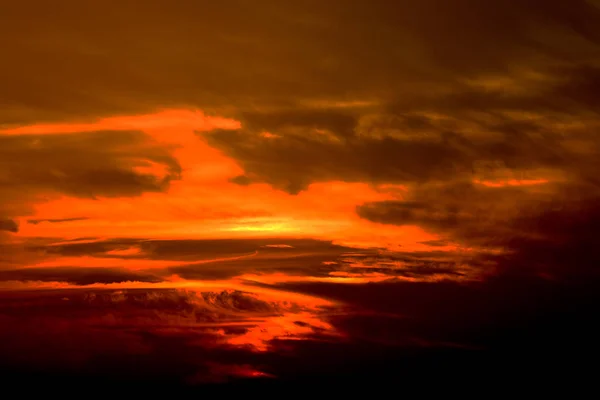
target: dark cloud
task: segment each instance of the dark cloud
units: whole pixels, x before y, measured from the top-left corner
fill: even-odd
[[[269,247],[265,246],[282,243],[282,238],[262,238],[260,239],[219,239],[197,240],[146,240],[139,245],[143,252],[156,259],[201,260],[207,258],[217,258],[227,256],[245,255],[257,251],[262,254],[282,254],[286,257],[296,254],[308,254],[315,253],[334,254],[349,250],[349,248],[333,244],[331,241],[325,241],[306,239],[296,239],[292,238],[284,240],[285,243],[294,247],[293,251],[287,248]]]
[[[351,135],[322,126],[318,128],[311,127],[309,123],[279,129],[272,132],[276,136],[265,137],[262,130],[216,131],[204,134],[210,143],[241,162],[247,174],[236,179],[236,183],[245,184],[255,181],[264,181],[294,194],[306,188],[310,183],[337,180],[352,182],[419,184],[457,180],[492,179],[523,179],[540,176],[554,178],[561,174],[572,179],[595,182],[595,171],[599,166],[595,156],[600,144],[594,130],[600,121],[592,118],[584,128],[576,117],[550,113],[535,113],[531,118],[517,113],[531,113],[526,107],[514,112],[492,108],[470,116],[466,105],[465,109],[437,114],[436,110],[404,112],[400,114],[377,114],[364,116],[356,122]],[[582,151],[585,146],[591,150]]]
[[[448,199],[441,195],[431,198],[426,207],[399,206],[396,202],[371,205],[359,210],[363,216],[380,222],[402,224],[406,223],[419,224],[459,242],[474,246],[472,250],[454,255],[448,253],[442,258],[432,253],[410,260],[410,256],[394,255],[393,259],[408,263],[413,268],[436,271],[445,267],[468,278],[461,284],[446,283],[460,291],[476,290],[480,305],[488,301],[488,307],[494,307],[494,315],[513,315],[528,310],[532,311],[517,322],[528,335],[539,328],[536,321],[542,317],[545,328],[554,317],[575,324],[577,331],[587,319],[586,311],[596,307],[600,302],[596,294],[600,283],[600,260],[595,250],[600,244],[597,233],[600,214],[599,197],[589,189],[572,188],[559,196],[555,195],[551,199],[527,198],[513,203],[499,191],[497,199],[483,201],[479,214],[473,214],[479,205],[466,192],[462,204],[448,212]],[[360,296],[360,305],[403,313],[403,306],[394,302],[401,297],[397,293],[384,304],[385,286]],[[472,315],[460,316],[463,328],[473,318],[480,322],[483,317]],[[390,293],[404,291],[395,285],[404,287],[404,283],[389,283]],[[345,288],[326,288],[327,295],[336,298],[334,293]],[[456,294],[448,294],[438,302],[447,304]],[[508,320],[504,329],[515,329]],[[448,280],[454,278],[442,272],[441,276]],[[423,291],[420,296],[434,296]],[[484,251],[491,247],[498,251]],[[416,292],[424,289],[414,286]],[[412,268],[407,268],[406,272],[411,274]],[[510,213],[504,207],[513,208]],[[437,286],[423,286],[430,289]],[[473,279],[480,282],[468,282]]]
[[[0,231],[6,231],[15,233],[18,232],[18,227],[19,229],[17,222],[11,219],[0,219]]]
[[[335,255],[354,250],[353,248],[336,245],[329,241],[290,238],[283,240],[285,244],[293,248],[276,246],[282,244],[282,238],[238,239],[177,239],[169,240],[134,238],[116,238],[112,239],[80,242],[58,243],[31,246],[31,250],[42,251],[51,254],[65,256],[78,256],[87,255],[113,257],[109,252],[134,248],[139,249],[139,254],[122,255],[117,253],[114,257],[151,259],[158,260],[168,260],[197,261],[217,258],[238,256],[251,254],[258,250],[262,254],[274,256],[292,257],[296,255],[327,254]]]
[[[30,245],[30,250],[43,252],[51,255],[70,256],[70,257],[87,255],[94,256],[101,256],[110,251],[120,250],[124,250],[138,244],[141,241],[137,239],[119,238],[120,239],[94,240],[73,241],[66,243],[46,243],[39,245]]]
[[[74,134],[54,134],[14,136],[0,136],[0,169],[5,175],[1,182],[3,187],[10,187],[11,191],[18,191],[38,193],[55,192],[81,197],[110,196],[133,196],[148,191],[162,191],[166,189],[170,181],[179,176],[181,169],[176,160],[170,155],[169,150],[153,142],[149,136],[141,132],[129,131],[106,131]],[[137,171],[136,168],[149,166],[152,162],[167,167],[169,173],[163,177]]]
[[[600,275],[598,256],[594,250],[599,244],[596,230],[600,217],[600,198],[597,188],[588,186],[559,185],[552,189],[536,190],[512,188],[485,188],[464,187],[453,196],[451,192],[438,189],[425,196],[423,191],[416,194],[424,196],[418,201],[370,203],[357,208],[359,215],[375,222],[403,225],[418,225],[464,244],[475,245],[474,251],[462,253],[461,262],[472,266],[486,276],[511,276],[516,280],[532,278],[551,279],[563,282],[595,282]],[[431,255],[423,255],[434,264],[444,260],[437,259]],[[499,253],[486,253],[485,248],[496,248]]]
[[[379,202],[367,203],[357,207],[357,214],[362,218],[378,223],[398,225],[416,225],[432,231],[444,234],[457,235],[462,239],[475,236],[482,231],[494,235],[506,227],[493,225],[514,215],[519,210],[514,206],[526,197],[526,190],[510,188],[506,189],[479,187],[473,184],[468,184],[449,185],[441,187],[432,187],[417,191],[411,195],[411,200],[403,201],[395,200]]]
[[[536,185],[489,187],[484,185],[467,182],[425,185],[415,188],[403,201],[398,200],[367,203],[357,207],[357,213],[361,217],[378,223],[400,225],[417,225],[457,240],[488,244],[501,243],[504,239],[539,234],[539,230],[532,230],[537,220],[547,212],[559,209],[567,215],[574,214],[576,210],[589,204],[594,204],[600,193],[595,185],[579,183],[550,183]],[[522,226],[525,220],[531,221],[530,226]]]
[[[10,376],[36,371],[43,377],[57,379],[54,384],[70,377],[80,377],[83,381],[101,378],[106,385],[118,382],[153,388],[159,383],[179,386],[193,376],[207,383],[214,371],[205,364],[235,365],[244,364],[278,377],[280,383],[335,384],[356,378],[368,387],[377,382],[384,383],[398,376],[412,380],[450,379],[453,383],[467,372],[472,379],[488,378],[493,381],[509,367],[512,375],[530,378],[532,369],[548,377],[583,372],[588,366],[575,362],[586,354],[590,357],[597,348],[597,329],[594,323],[590,287],[568,287],[549,281],[505,279],[467,285],[449,281],[434,283],[393,282],[363,285],[349,285],[306,283],[285,285],[288,289],[305,293],[316,293],[351,304],[337,310],[328,318],[345,336],[327,341],[317,333],[301,340],[272,339],[269,352],[257,353],[244,347],[228,345],[218,329],[223,329],[233,336],[245,334],[258,315],[275,315],[291,307],[263,301],[248,294],[233,291],[196,293],[168,290],[83,290],[4,293],[0,302],[0,317],[5,328],[0,332],[1,368],[10,368]],[[248,324],[236,330],[226,328],[233,318]],[[307,327],[300,319],[295,325]],[[57,373],[49,376],[48,367]],[[235,373],[229,379],[239,378]]]
[[[42,223],[57,223],[70,222],[86,220],[89,218],[83,217],[74,217],[72,218],[65,218],[43,219],[30,219],[26,221],[29,222],[27,223],[36,225]]]
[[[376,17],[381,26],[397,21],[396,46],[408,32],[419,45],[432,71],[431,76],[408,79],[401,67],[389,83],[391,92],[397,79],[407,86],[409,81],[418,85],[440,81],[437,87],[412,92],[406,87],[396,89],[400,94],[395,98],[375,96],[372,103],[321,102],[279,111],[247,112],[240,115],[245,130],[234,132],[213,132],[206,135],[211,144],[238,160],[247,172],[238,182],[263,181],[294,194],[304,189],[311,183],[332,180],[379,183],[417,183],[475,178],[481,164],[496,165],[489,168],[489,173],[510,172],[516,176],[535,175],[541,169],[563,171],[579,179],[591,180],[597,167],[595,152],[581,152],[583,144],[598,150],[598,141],[594,131],[599,122],[594,113],[594,89],[597,77],[598,30],[589,23],[600,15],[593,5],[579,1],[570,10],[563,10],[559,2],[505,2],[498,4],[463,1],[449,5],[434,0],[412,5],[382,3],[365,10],[358,5],[342,15],[349,18],[360,9],[367,21]],[[404,11],[384,15],[385,7],[399,7]],[[587,120],[587,130],[572,128],[583,119]],[[355,74],[355,81],[365,82],[364,74]],[[443,32],[452,32],[453,39],[443,38]],[[388,52],[388,62],[392,65],[396,58]]]
[[[145,133],[134,131],[102,131],[85,133],[64,133],[13,135],[0,135],[0,213],[10,217],[26,215],[32,212],[31,206],[34,202],[51,198],[57,195],[67,195],[87,198],[129,196],[136,196],[146,192],[157,192],[166,190],[172,180],[180,178],[181,170],[177,160],[171,155],[170,149],[155,142]],[[144,171],[144,167],[165,166],[166,172],[163,176]],[[30,223],[49,222],[54,223],[72,221],[77,219],[51,219],[43,221],[31,219]]]
[[[349,335],[371,342],[387,343],[388,345],[416,347],[430,343],[443,343],[484,350],[491,353],[506,351],[513,355],[530,347],[523,356],[531,362],[536,362],[528,357],[540,355],[550,347],[558,354],[564,354],[577,336],[581,338],[579,351],[585,351],[585,347],[597,348],[596,340],[588,329],[592,328],[589,313],[598,305],[597,283],[568,284],[533,277],[516,279],[505,274],[482,282],[459,283],[455,281],[427,282],[412,282],[390,281],[382,283],[343,285],[328,283],[292,283],[279,285],[282,289],[326,297],[352,305],[363,311],[346,314],[335,320]]]
[[[597,227],[600,220],[600,202],[599,198],[586,201],[574,201],[555,204],[552,208],[546,209],[538,214],[525,214],[515,220],[513,225],[516,232],[524,232],[525,234],[508,236],[503,238],[502,245],[510,251],[494,260],[498,263],[497,267],[501,273],[508,274],[517,278],[532,275],[565,282],[596,282],[600,276],[600,257],[595,250],[600,244],[597,233]]]
[[[503,74],[516,66],[537,67],[560,63],[588,62],[598,41],[598,9],[592,3],[580,0],[570,2],[568,7],[560,0],[496,1],[489,2],[426,0],[356,2],[349,6],[343,1],[322,2],[312,1],[289,4],[266,0],[251,5],[235,0],[212,5],[189,2],[172,4],[156,0],[141,7],[135,2],[112,4],[95,2],[84,8],[78,2],[64,0],[59,8],[40,2],[13,3],[5,8],[1,22],[4,54],[13,62],[3,64],[1,71],[7,82],[2,91],[2,102],[7,105],[1,119],[6,123],[21,123],[41,118],[47,119],[142,111],[168,105],[191,105],[212,109],[242,108],[248,110],[275,108],[283,109],[305,104],[361,99],[387,100],[400,97],[408,99],[426,93],[432,95],[453,85],[462,78],[486,74]],[[38,75],[36,68],[42,63],[48,75]]]
[[[317,251],[305,253],[295,251],[281,252],[273,252],[268,249],[266,251],[262,250],[255,256],[241,259],[220,261],[213,263],[186,264],[176,267],[169,268],[169,271],[185,279],[225,279],[244,274],[265,274],[278,272],[298,276],[326,276],[331,272],[338,270],[335,266],[324,264],[338,260],[343,251]]]
[[[310,183],[321,181],[340,180],[356,182],[415,182],[450,178],[454,175],[470,169],[472,160],[460,149],[443,139],[430,141],[396,140],[389,138],[350,138],[346,140],[335,137],[326,132],[321,133],[302,131],[298,134],[285,134],[280,138],[264,138],[260,134],[243,131],[216,131],[207,135],[210,144],[229,153],[233,157],[241,162],[248,173],[247,178],[256,181],[266,181],[279,188],[294,194],[307,188]],[[422,159],[431,157],[431,163],[423,166]]]
[[[445,280],[413,282],[391,280],[381,283],[348,286],[323,283],[296,283],[280,284],[283,288],[342,301],[374,312],[375,316],[342,318],[340,322],[346,330],[365,339],[400,344],[419,338],[428,343],[452,343],[482,349],[487,360],[506,356],[515,354],[532,366],[542,359],[558,368],[559,360],[598,351],[596,332],[589,317],[600,303],[598,292],[600,281],[599,258],[594,250],[599,244],[597,230],[600,207],[596,188],[588,186],[560,185],[545,189],[462,187],[454,194],[438,186],[426,196],[427,191],[417,192],[418,199],[370,204],[358,209],[362,216],[383,223],[422,225],[462,243],[494,246],[502,251],[486,253],[477,247],[462,254],[458,264],[451,265],[457,259],[447,252],[444,258],[434,252],[419,254],[395,254],[387,258],[433,269],[449,266],[451,270],[460,271],[458,265],[468,265],[467,271],[476,272],[466,280],[458,281],[449,276]],[[379,313],[392,314],[398,318],[383,317]],[[366,265],[378,265],[370,260]]]
[[[83,380],[102,377],[104,383],[141,384],[141,390],[148,379],[172,385],[184,385],[192,379],[204,382],[217,378],[225,381],[248,378],[254,370],[262,371],[265,363],[277,363],[278,356],[273,357],[252,351],[251,347],[227,343],[229,338],[241,337],[264,320],[284,313],[299,314],[305,311],[303,307],[288,301],[267,301],[253,294],[230,290],[211,292],[168,290],[76,290],[3,292],[0,298],[0,318],[3,328],[0,334],[0,369],[12,375],[45,373],[40,378],[65,375],[78,376]],[[248,374],[240,373],[239,365],[249,365]],[[214,371],[216,364],[220,365],[219,371]]]
[[[420,243],[425,244],[434,247],[440,247],[447,246],[449,243],[447,241],[441,240],[428,240],[430,241],[425,241]]]
[[[97,283],[112,283],[132,281],[147,282],[161,282],[160,278],[150,275],[127,270],[123,268],[98,268],[80,267],[56,267],[28,268],[4,270],[0,270],[0,281],[32,281],[55,282],[64,282],[76,285],[87,285]]]
[[[157,1],[142,7],[126,2],[116,6],[98,3],[84,9],[74,1],[57,12],[54,7],[11,5],[2,15],[7,57],[18,62],[4,64],[1,71],[10,84],[3,88],[7,113],[0,118],[8,123],[140,112],[171,106],[193,106],[241,119],[244,131],[207,134],[209,142],[240,162],[247,172],[233,180],[241,185],[261,180],[295,194],[312,182],[330,180],[417,183],[471,176],[475,164],[482,161],[499,162],[520,174],[541,168],[565,168],[570,172],[578,171],[587,161],[578,161],[580,154],[566,149],[556,119],[563,123],[596,118],[588,113],[594,110],[600,14],[596,3],[578,0],[566,6],[559,0],[495,1],[488,2],[427,0],[357,2],[351,6],[341,1],[287,4],[266,0],[250,6],[240,1],[208,6],[188,2],[167,6]],[[143,189],[153,189],[162,183],[115,171],[105,171],[107,179]],[[42,62],[47,73],[41,77],[33,69]],[[597,140],[588,135],[587,141],[596,147]]]
[[[133,259],[179,261],[180,265],[158,270],[147,270],[148,278],[141,274],[138,279],[122,279],[129,280],[153,281],[155,274],[164,275],[176,274],[185,279],[224,279],[244,274],[282,272],[292,275],[326,276],[337,268],[332,263],[348,254],[359,251],[365,255],[374,254],[373,250],[359,250],[355,248],[337,245],[329,241],[290,238],[285,240],[280,238],[248,239],[159,240],[153,239],[119,238],[114,239],[91,241],[74,241],[66,243],[43,243],[26,245],[27,251],[45,257],[71,257],[88,256],[115,259],[115,266],[124,260]],[[72,282],[81,274],[85,275],[84,279],[91,279],[87,274],[100,273],[103,269],[65,269],[61,280]],[[32,269],[5,272],[7,275],[33,273]],[[56,269],[44,269],[38,273],[56,276]],[[109,277],[120,277],[116,270],[108,269],[107,273]],[[135,250],[128,253],[121,253],[127,250]],[[136,278],[136,273],[132,273],[132,278]]]
[[[239,175],[234,177],[230,179],[230,181],[239,185],[246,186],[252,183],[252,180],[246,176],[244,175]]]

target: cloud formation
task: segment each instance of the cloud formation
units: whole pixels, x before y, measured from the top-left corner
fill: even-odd
[[[515,357],[537,370],[576,343],[579,352],[598,345],[589,319],[600,302],[596,230],[600,219],[600,117],[600,4],[599,0],[508,0],[238,1],[87,1],[13,1],[0,12],[1,77],[0,106],[0,327],[0,363],[48,368],[62,362],[93,374],[95,368],[133,378],[130,372],[177,381],[210,382],[250,376],[307,377],[312,374],[364,376],[429,372],[431,365],[448,365],[456,371],[457,359],[477,371],[482,360],[492,368]]]
[[[29,268],[4,270],[0,270],[0,281],[31,281],[54,282],[62,282],[75,285],[87,285],[97,283],[110,283],[134,281],[139,282],[159,282],[162,280],[155,276],[138,273],[122,268],[87,268],[83,266],[76,266],[74,267]]]
[[[171,179],[178,177],[181,171],[177,161],[169,154],[168,150],[156,144],[143,132],[112,132],[96,132],[77,134],[54,134],[21,136],[7,135],[0,136],[1,160],[1,168],[6,176],[2,183],[12,191],[39,190],[84,197],[107,196],[132,196],[147,191],[164,191]],[[152,163],[166,166],[168,173],[163,177],[158,177],[151,173],[139,172],[135,168],[151,167]],[[29,161],[23,164],[24,159]]]
[[[4,328],[0,332],[0,368],[10,374],[26,371],[31,374],[50,367],[60,375],[65,373],[79,375],[83,378],[102,375],[108,384],[121,380],[144,382],[148,376],[155,376],[159,382],[181,385],[187,383],[194,384],[252,377],[251,371],[260,371],[265,358],[255,349],[277,339],[284,341],[297,339],[330,329],[318,321],[320,311],[310,305],[266,297],[247,292],[225,290],[217,291],[147,290],[56,290],[43,292],[15,292],[0,299],[0,320]],[[262,338],[251,333],[256,327],[266,333]],[[138,368],[132,368],[140,359],[144,361]],[[88,346],[91,339],[95,346]]]
[[[10,219],[1,219],[0,222],[0,231],[6,231],[15,233],[18,232],[18,225],[14,220]]]
[[[410,104],[414,98],[427,98],[461,86],[463,79],[499,74],[510,76],[511,69],[547,70],[556,67],[590,65],[599,36],[597,4],[582,0],[572,1],[567,8],[560,0],[496,1],[482,4],[461,0],[448,4],[442,0],[392,2],[385,0],[348,5],[341,1],[286,4],[265,0],[251,6],[238,1],[209,6],[189,2],[173,5],[158,1],[140,8],[134,1],[115,5],[95,3],[85,8],[76,2],[65,0],[60,11],[40,3],[33,8],[24,3],[10,5],[2,17],[2,36],[14,38],[4,46],[7,58],[20,61],[3,65],[2,70],[9,83],[2,91],[8,107],[2,117],[3,123],[24,123],[40,117],[46,119],[87,117],[91,113],[113,114],[146,112],[154,106],[185,105],[209,109],[289,108],[299,104],[350,104],[354,101],[398,101]],[[36,63],[43,63],[45,71],[56,79],[47,79],[34,73]]]
[[[155,142],[148,135],[138,131],[102,131],[73,134],[52,133],[46,134],[18,135],[0,134],[0,213],[12,217],[23,216],[31,213],[33,204],[61,196],[71,196],[85,198],[138,196],[146,192],[159,192],[166,191],[171,181],[181,177],[181,168],[177,160],[172,156],[169,148]],[[73,218],[61,219],[48,219],[48,222],[62,222],[73,221]],[[8,222],[3,222],[2,226],[9,228]],[[31,223],[42,222],[32,218]],[[15,227],[3,230],[16,231]]]
[[[42,223],[56,223],[69,222],[86,220],[88,218],[82,217],[73,217],[71,218],[65,218],[43,219],[30,219],[26,221],[29,222],[27,223],[36,225]]]

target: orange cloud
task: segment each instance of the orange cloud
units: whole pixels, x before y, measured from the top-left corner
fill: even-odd
[[[497,181],[483,180],[475,180],[474,183],[489,187],[496,187],[517,186],[522,186],[539,185],[544,184],[550,181],[546,179],[525,179],[521,180],[515,179],[511,179],[509,180],[501,180]]]
[[[90,236],[108,237],[118,235],[134,236],[147,235],[158,237],[208,237],[272,235],[295,236],[314,236],[341,239],[345,236],[356,242],[361,230],[368,229],[371,224],[356,218],[354,208],[363,202],[389,199],[396,196],[386,188],[381,189],[360,183],[330,182],[313,184],[305,191],[296,196],[272,188],[264,184],[238,185],[229,181],[242,170],[234,161],[209,146],[191,132],[195,120],[191,119],[184,127],[190,131],[164,126],[147,130],[158,138],[176,145],[174,154],[182,166],[182,179],[172,183],[167,193],[146,193],[134,198],[106,198],[84,199],[64,196],[56,199],[35,204],[33,218],[40,220],[63,219],[61,224],[22,224],[21,236],[57,236],[61,237]],[[82,126],[56,125],[32,126],[34,132],[49,132],[59,129],[74,132],[84,128],[92,130],[102,128],[129,127],[137,121],[145,127],[151,126],[152,116],[140,117],[120,117]],[[162,166],[150,165],[151,172],[157,174]],[[381,235],[387,228],[375,228]],[[161,124],[170,119],[158,118]],[[173,111],[165,115],[180,115]],[[29,131],[24,126],[22,132]],[[368,232],[365,237],[373,237]]]
[[[87,131],[140,129],[169,146],[174,146],[173,153],[182,167],[182,180],[172,183],[168,193],[145,193],[135,198],[107,198],[85,199],[65,197],[35,204],[34,219],[45,220],[64,219],[62,224],[24,224],[20,234],[24,236],[39,235],[69,237],[76,231],[78,236],[149,235],[162,237],[213,236],[300,235],[314,235],[335,237],[342,231],[355,231],[361,223],[354,215],[354,208],[362,202],[384,200],[391,197],[386,191],[358,183],[330,182],[312,184],[306,192],[293,196],[263,184],[241,186],[233,183],[229,180],[243,172],[235,161],[211,147],[192,132],[216,129],[238,129],[239,122],[231,119],[207,116],[200,112],[187,110],[166,110],[154,114],[135,116],[110,117],[87,123],[44,124],[18,127],[1,131],[6,135],[43,134],[58,132],[75,134]],[[164,174],[164,166],[153,163],[135,168],[140,173]]]
[[[148,132],[158,131],[166,128],[173,130],[194,130],[205,131],[215,129],[240,129],[240,123],[232,119],[214,116],[208,116],[199,110],[179,109],[165,109],[152,114],[108,117],[89,122],[38,124],[28,125],[0,130],[0,134],[9,135],[31,135],[53,133],[74,133],[116,130],[140,130]]]

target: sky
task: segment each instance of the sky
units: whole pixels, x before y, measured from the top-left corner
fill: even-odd
[[[548,374],[579,367],[598,345],[593,316],[599,299],[600,145],[600,0],[315,0],[129,1],[24,0],[3,2],[0,11],[0,368],[6,373],[51,383],[76,379],[147,387],[157,384],[191,387],[254,382],[377,382],[391,375],[424,378],[489,376],[507,380],[541,370]]]

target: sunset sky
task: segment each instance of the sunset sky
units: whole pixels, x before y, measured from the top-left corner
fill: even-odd
[[[1,2],[0,19],[0,368],[10,374],[57,381],[71,377],[145,385],[151,381],[195,386],[216,383],[381,377],[388,373],[445,374],[448,364],[467,376],[483,365],[523,372],[529,368],[554,370],[590,353],[597,341],[592,316],[600,302],[600,134],[600,0],[145,0],[24,0]]]

